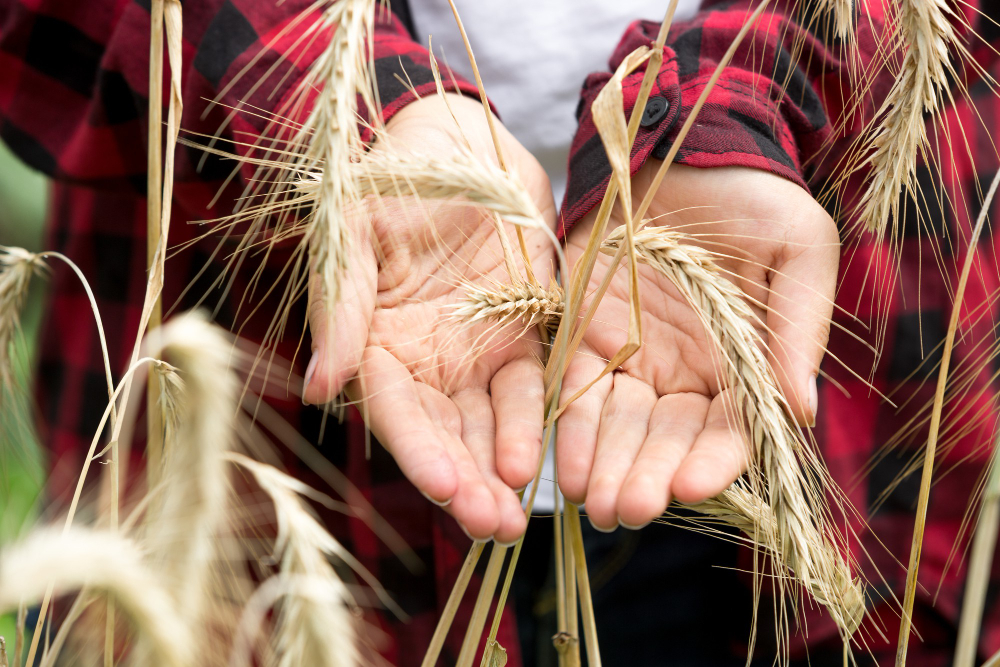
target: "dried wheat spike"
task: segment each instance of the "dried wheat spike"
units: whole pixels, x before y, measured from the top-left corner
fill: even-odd
[[[563,311],[563,290],[557,284],[549,289],[526,283],[515,285],[497,285],[492,289],[482,286],[466,283],[466,298],[455,306],[454,316],[465,323],[494,322],[504,326],[518,322],[526,328],[541,324],[550,332],[555,332],[559,325]]]
[[[162,493],[156,496],[147,514],[144,545],[150,550],[150,559],[165,579],[178,608],[183,609],[200,656],[210,649],[206,624],[217,615],[210,592],[220,559],[218,536],[226,521],[229,498],[228,465],[223,457],[234,445],[239,382],[230,364],[233,357],[232,341],[221,328],[210,323],[205,314],[194,312],[179,315],[162,327],[152,339],[160,345],[151,354],[161,354],[176,366],[160,361],[152,369],[161,382],[160,400],[163,409],[164,445]]]
[[[368,109],[375,109],[372,80],[365,40],[372,33],[376,0],[319,0],[307,12],[324,5],[321,16],[309,30],[317,32],[329,31],[329,40],[291,96],[290,110],[301,109],[314,94],[312,110],[289,142],[288,150],[297,154],[290,169],[291,179],[276,186],[268,200],[273,203],[295,196],[296,171],[315,171],[322,165],[316,206],[304,228],[304,240],[307,244],[311,267],[321,276],[324,295],[330,310],[338,298],[341,274],[346,268],[350,236],[344,212],[357,198],[349,172],[352,161],[365,151],[358,123],[359,101]]]
[[[720,495],[697,503],[681,505],[706,516],[708,520],[737,529],[745,535],[758,547],[770,552],[774,558],[792,573],[796,571],[796,562],[785,553],[772,551],[778,526],[773,512],[765,501],[738,480]],[[824,544],[821,554],[825,561],[824,570],[834,575],[829,582],[813,581],[808,590],[816,601],[827,608],[839,626],[849,635],[853,634],[865,617],[865,601],[860,580],[852,577],[850,567],[829,544]]]
[[[229,459],[249,472],[274,504],[278,530],[273,553],[280,564],[280,575],[287,586],[286,599],[279,612],[273,641],[277,656],[276,667],[297,667],[304,665],[319,667],[347,667],[358,664],[356,630],[348,604],[353,604],[352,596],[327,558],[333,555],[357,569],[362,567],[314,517],[302,500],[302,496],[318,494],[308,486],[274,468],[243,456],[230,454]],[[302,590],[294,584],[298,581],[311,582],[311,591]]]
[[[11,387],[14,381],[11,366],[10,351],[16,335],[20,328],[20,314],[29,290],[32,277],[45,270],[46,266],[40,256],[18,247],[8,247],[0,246],[0,388]]]
[[[144,561],[142,552],[135,542],[120,535],[74,527],[65,530],[52,528],[38,529],[22,542],[5,548],[0,560],[0,612],[17,608],[20,603],[40,601],[49,585],[61,593],[84,589],[115,600],[116,608],[130,621],[136,635],[135,664],[159,665],[165,667],[188,667],[196,662],[188,627],[167,591],[167,585]]]
[[[933,117],[941,104],[941,94],[947,89],[949,76],[955,73],[950,58],[950,49],[969,55],[958,41],[951,19],[957,18],[944,0],[902,0],[899,9],[899,38],[906,50],[900,72],[878,115],[886,115],[872,142],[873,152],[860,166],[870,165],[870,185],[861,202],[861,219],[868,230],[883,236],[891,216],[894,220],[898,214],[899,198],[902,191],[913,192],[917,158],[928,146],[925,116]]]
[[[833,26],[836,36],[845,41],[850,40],[853,26],[853,4],[852,0],[819,0],[817,3],[818,8],[827,12],[831,15],[833,22]]]
[[[634,238],[637,257],[668,279],[695,310],[723,355],[722,382],[734,394],[733,408],[746,418],[749,441],[756,454],[755,461],[765,482],[768,504],[775,518],[775,543],[768,548],[783,555],[805,588],[825,590],[824,597],[843,611],[836,615],[844,630],[849,629],[854,600],[841,600],[840,566],[831,568],[827,554],[836,552],[826,520],[829,510],[816,476],[824,474],[822,464],[806,444],[779,389],[773,373],[761,348],[761,340],[753,324],[755,317],[738,288],[721,275],[710,252],[700,247],[681,243],[688,238],[684,234],[661,227],[649,227],[636,232]],[[601,250],[612,255],[624,241],[624,227],[618,227],[605,242]]]
[[[533,200],[521,182],[494,164],[482,161],[467,151],[459,150],[444,158],[418,153],[404,153],[381,149],[372,151],[351,166],[351,176],[357,196],[396,197],[416,196],[421,199],[432,200],[466,199],[473,204],[482,206],[498,214],[509,222],[526,227],[545,227]],[[325,169],[301,174],[296,182],[296,195],[286,203],[289,209],[315,205],[318,200]]]

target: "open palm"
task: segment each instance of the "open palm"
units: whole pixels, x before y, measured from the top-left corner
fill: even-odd
[[[748,455],[739,424],[728,416],[718,357],[694,311],[666,279],[647,266],[639,266],[643,346],[614,373],[603,378],[567,409],[560,421],[557,442],[557,462],[560,487],[571,502],[585,502],[592,524],[603,530],[644,525],[664,511],[671,498],[693,503],[721,492],[745,470]],[[773,174],[742,168],[697,169],[673,164],[648,213],[655,223],[678,228],[696,237],[701,245],[722,255],[718,264],[749,297],[783,391],[800,423],[809,424],[816,416],[815,378],[827,339],[839,255],[837,230],[832,220],[804,189]],[[599,375],[609,359],[628,341],[629,301],[628,273],[620,269],[600,304],[564,379],[563,396],[571,396]],[[594,212],[573,229],[568,240],[567,256],[572,265],[583,254],[593,222]],[[649,162],[632,180],[637,197],[643,196],[659,163]],[[589,288],[595,289],[612,262],[610,257],[601,255]],[[609,228],[622,223],[614,215]]]
[[[465,297],[464,282],[487,286],[509,283],[501,245],[491,217],[465,203],[425,201],[409,197],[371,201],[356,217],[358,233],[338,309],[331,317],[320,298],[313,298],[309,309],[314,351],[303,396],[310,403],[327,403],[345,388],[352,399],[361,400],[369,427],[420,491],[451,513],[472,537],[513,541],[524,531],[525,519],[513,487],[526,485],[535,471],[525,462],[537,458],[542,429],[542,395],[541,346],[532,330],[521,336],[523,327],[471,326],[457,322],[453,308]],[[393,148],[443,159],[468,143],[475,155],[496,162],[495,154],[483,111],[477,101],[449,95],[450,111],[437,95],[409,105],[391,120],[386,132]],[[548,180],[538,163],[502,127],[498,127],[508,168],[520,178],[548,224],[554,225],[554,210]],[[535,273],[545,282],[552,273],[553,250],[545,234],[536,230],[524,235]],[[454,111],[462,132],[451,118]]]

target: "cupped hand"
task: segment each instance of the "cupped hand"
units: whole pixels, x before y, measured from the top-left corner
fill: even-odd
[[[485,286],[510,283],[493,219],[468,203],[424,201],[408,196],[368,202],[351,217],[354,237],[336,312],[328,313],[318,289],[311,289],[309,314],[313,356],[306,374],[304,401],[318,405],[332,401],[343,390],[359,404],[373,434],[384,445],[413,484],[432,501],[446,507],[472,538],[511,542],[523,534],[525,518],[514,489],[523,487],[534,475],[542,434],[542,372],[539,360],[542,351],[537,336],[521,327],[471,326],[458,323],[453,312],[465,293],[463,281]],[[496,155],[483,109],[476,100],[451,94],[426,97],[407,106],[391,119],[382,142],[391,149],[443,159],[464,150],[496,165]],[[554,226],[555,214],[548,178],[536,160],[496,121],[507,166],[522,182],[548,225]],[[553,250],[544,232],[525,230],[526,245],[536,274],[545,282],[553,272]],[[515,232],[507,225],[512,247],[518,248]]]
[[[720,386],[719,358],[706,336],[702,323],[669,281],[648,266],[640,265],[639,280],[642,326],[642,347],[615,372],[604,377],[568,408],[560,419],[557,438],[557,470],[561,490],[571,502],[585,503],[591,522],[600,530],[642,526],[662,514],[672,499],[694,503],[722,492],[746,469],[749,451],[742,438],[740,425],[727,416],[725,387]],[[796,184],[766,172],[743,168],[699,169],[676,164],[671,167],[647,214],[653,224],[669,226],[694,236],[699,245],[721,254],[718,265],[748,296],[783,393],[800,425],[813,424],[817,411],[816,377],[828,337],[839,257],[839,236],[834,222],[809,193]],[[595,378],[628,339],[629,287],[627,270],[619,268],[566,372],[562,395],[568,398]],[[596,214],[595,210],[570,232],[566,256],[572,265],[583,255]],[[645,193],[660,162],[651,160],[632,179],[637,202]],[[592,293],[610,266],[611,257],[601,254],[589,285]],[[622,223],[620,216],[613,215],[608,230]]]

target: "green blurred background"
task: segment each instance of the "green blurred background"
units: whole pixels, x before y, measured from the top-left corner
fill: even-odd
[[[43,309],[46,285],[44,279],[32,280],[32,289],[21,318],[23,337],[15,341],[11,356],[16,373],[17,385],[15,392],[8,396],[0,395],[0,546],[16,537],[37,517],[45,474],[45,470],[33,427],[34,403],[31,392],[31,376],[35,366],[35,351],[38,331]],[[0,245],[19,246],[35,252],[42,249],[49,186],[46,178],[23,164],[0,142]],[[8,649],[13,647],[14,618],[0,616],[0,636],[7,638]]]

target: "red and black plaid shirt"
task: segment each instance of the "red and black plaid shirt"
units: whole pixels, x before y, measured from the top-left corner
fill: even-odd
[[[921,198],[904,202],[903,240],[899,247],[864,237],[845,244],[838,298],[829,356],[842,360],[902,407],[894,408],[829,357],[823,366],[832,381],[821,382],[819,417],[814,432],[831,470],[872,530],[856,522],[856,554],[872,577],[876,566],[885,580],[873,579],[871,610],[881,628],[867,627],[864,640],[883,664],[892,664],[897,614],[889,600],[901,593],[913,522],[918,477],[912,476],[883,498],[880,493],[909,463],[926,438],[926,404],[950,313],[953,289],[982,192],[999,165],[991,136],[1000,135],[1000,107],[990,86],[969,67],[959,72],[969,92],[945,109],[943,122],[929,128],[939,170],[920,167]],[[48,247],[73,257],[88,277],[100,302],[116,367],[125,367],[144,296],[145,195],[149,0],[0,0],[0,137],[27,162],[56,179]],[[819,193],[828,191],[832,171],[889,89],[886,74],[875,76],[861,113],[844,114],[845,101],[853,100],[851,62],[840,45],[803,25],[824,25],[807,11],[779,1],[747,37],[708,100],[677,159],[698,167],[737,165],[769,170]],[[946,407],[938,482],[932,494],[915,616],[924,643],[911,648],[911,665],[950,665],[963,591],[967,534],[961,533],[963,517],[981,478],[994,430],[994,370],[984,351],[993,339],[1000,274],[996,241],[988,229],[975,250],[979,264],[966,293],[967,327],[956,345],[954,367],[970,384],[952,392]],[[418,664],[469,543],[451,519],[419,496],[380,447],[366,462],[361,421],[352,415],[344,426],[329,428],[320,446],[414,549],[426,567],[423,573],[408,572],[361,520],[327,516],[337,534],[413,616],[407,624],[382,614],[372,618],[389,635],[382,652],[394,665]],[[222,124],[225,106],[244,102],[262,109],[277,109],[308,67],[318,47],[294,46],[305,22],[276,38],[310,1],[206,0],[184,4],[184,129],[211,134]],[[51,494],[57,498],[73,481],[107,398],[100,352],[85,296],[70,273],[55,268],[38,373],[39,423],[53,463]],[[649,156],[662,157],[725,50],[749,14],[750,1],[708,2],[694,20],[674,27],[653,95],[668,102],[666,114],[641,128],[631,163],[636,171]],[[163,303],[186,309],[205,296],[221,323],[260,340],[268,319],[238,320],[236,298],[221,298],[214,281],[223,269],[212,238],[170,259]],[[186,223],[227,214],[241,189],[231,184],[213,211],[207,207],[232,166],[210,156],[198,171],[199,151],[179,148],[171,243],[184,243],[197,235]],[[378,23],[374,44],[381,99],[387,117],[414,98],[392,74],[398,73],[421,93],[433,91],[426,50],[415,43],[400,21],[390,16]],[[584,85],[579,130],[573,144],[562,223],[570,226],[600,199],[610,172],[589,116],[589,103],[610,75],[597,72]],[[978,66],[1000,78],[1000,29],[965,2],[965,17],[981,36],[967,39]],[[884,23],[880,14],[859,17],[856,55],[870,71]],[[269,399],[287,420],[317,441],[320,416],[293,398]],[[818,612],[808,611],[810,652],[815,660],[826,645],[839,657],[835,631]],[[1000,650],[1000,598],[990,594],[982,635],[981,658]],[[657,24],[641,21],[630,26],[610,61],[612,69],[634,47],[652,42]],[[222,139],[262,132],[264,121],[252,114],[238,114]],[[864,187],[862,174],[844,184],[835,199],[848,211]],[[285,78],[255,90],[250,85],[279,60],[288,55]],[[515,665],[521,658],[509,613],[499,636]],[[635,103],[641,71],[625,80],[626,113]],[[898,439],[901,447],[867,467],[881,446]],[[979,9],[988,16],[1000,13],[997,0],[983,0]],[[229,295],[241,295],[248,277],[236,274]],[[222,104],[202,119],[207,102],[224,90]],[[460,637],[453,631],[445,659],[454,659]],[[294,334],[277,351],[293,359]],[[884,332],[880,357],[870,351]],[[226,87],[244,67],[250,67],[236,85]],[[301,305],[290,321],[305,322]]]

